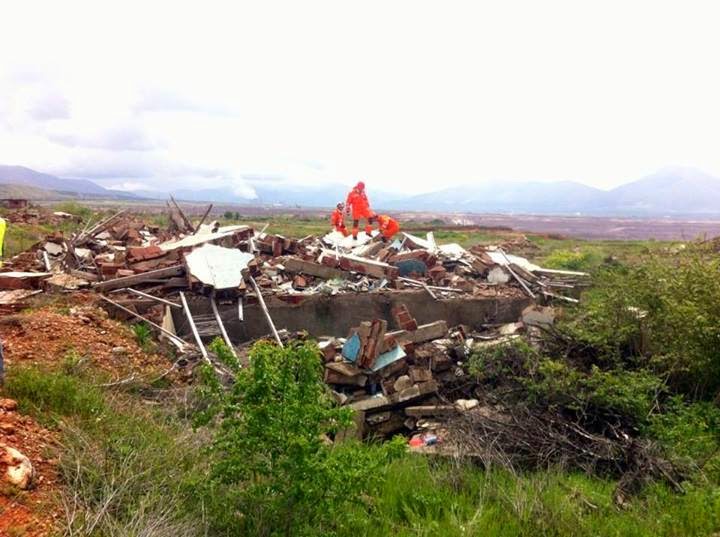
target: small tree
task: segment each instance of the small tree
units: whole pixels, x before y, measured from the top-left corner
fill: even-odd
[[[315,343],[294,344],[282,349],[271,343],[261,342],[253,347],[250,357],[250,367],[239,372],[236,384],[224,397],[220,430],[213,446],[217,456],[211,474],[212,497],[218,512],[217,520],[229,531],[238,535],[267,535],[330,534],[343,519],[343,507],[357,503],[362,493],[368,490],[379,477],[378,468],[402,450],[399,442],[378,446],[364,446],[356,442],[332,443],[328,436],[352,424],[352,410],[335,406],[322,379],[322,361]]]

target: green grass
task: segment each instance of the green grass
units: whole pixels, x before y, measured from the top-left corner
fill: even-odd
[[[679,495],[658,484],[649,486],[623,510],[612,504],[614,481],[553,469],[515,475],[505,471],[409,455],[386,466],[382,485],[351,509],[349,520],[336,530],[339,536],[559,536],[679,536],[710,535],[720,530],[720,488],[715,482],[701,481],[685,483],[687,494]],[[17,398],[22,408],[47,423],[55,423],[63,435],[59,469],[65,487],[64,500],[70,508],[67,521],[75,535],[119,536],[144,534],[142,530],[152,526],[154,537],[217,536],[206,523],[202,499],[195,495],[196,484],[203,482],[209,463],[204,433],[194,431],[172,405],[148,405],[132,394],[104,391],[92,385],[89,379],[67,372],[50,373],[36,369],[20,369],[10,373],[3,394]]]
[[[202,479],[205,469],[203,459],[203,437],[193,432],[189,424],[173,413],[174,408],[147,404],[128,393],[103,391],[92,384],[90,378],[61,371],[48,372],[33,368],[14,370],[7,378],[3,395],[16,398],[24,412],[28,412],[40,421],[61,431],[62,445],[58,453],[59,471],[64,487],[61,500],[65,508],[64,535],[122,536],[191,537],[202,534],[202,506],[193,493],[192,483]]]
[[[475,466],[432,461],[412,455],[388,467],[384,488],[370,500],[372,514],[368,517],[359,509],[354,523],[341,530],[340,535],[395,536],[514,536],[537,535],[572,536],[622,535],[645,536],[677,536],[708,535],[720,530],[720,488],[713,485],[698,487],[690,485],[685,495],[676,495],[660,484],[649,487],[625,509],[616,508],[611,498],[616,483],[580,474],[551,470],[515,475],[499,470],[485,471]]]

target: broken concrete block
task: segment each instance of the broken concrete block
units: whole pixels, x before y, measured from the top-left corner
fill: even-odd
[[[510,273],[500,265],[496,265],[488,271],[487,277],[487,281],[492,284],[503,285],[508,283],[512,277]]]
[[[409,368],[408,373],[409,377],[413,383],[426,382],[432,380],[432,372],[428,368],[417,366],[413,366]]]
[[[525,308],[522,312],[522,316],[521,318],[523,323],[529,326],[549,326],[553,324],[557,313],[555,308],[535,305],[532,305]]]
[[[459,399],[454,402],[454,407],[457,411],[462,412],[466,411],[479,406],[479,401],[476,399]]]
[[[402,375],[395,380],[393,387],[395,392],[400,392],[413,386],[414,384],[409,375]]]

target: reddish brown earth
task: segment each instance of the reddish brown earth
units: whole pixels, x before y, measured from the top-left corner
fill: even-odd
[[[96,305],[94,297],[77,293],[63,297],[61,303],[49,302],[47,298],[41,296],[31,302],[31,308],[20,313],[0,318],[0,334],[5,352],[5,370],[10,373],[14,367],[33,364],[52,369],[61,367],[71,352],[88,366],[107,374],[109,382],[133,374],[153,376],[169,367],[168,358],[158,353],[147,353],[140,348],[126,325],[108,318],[106,313]],[[0,442],[15,448],[30,459],[38,475],[34,487],[27,491],[18,491],[8,487],[0,488],[0,536],[45,537],[56,534],[64,516],[60,499],[61,483],[58,479],[55,459],[60,438],[58,432],[43,428],[35,420],[14,410],[3,410],[0,404]],[[125,349],[124,353],[112,352],[118,346]]]
[[[170,364],[167,357],[157,353],[147,352],[140,348],[127,325],[109,318],[106,312],[96,305],[97,298],[91,294],[75,293],[63,297],[61,305],[52,303],[44,304],[45,297],[38,297],[33,306],[19,314],[6,317],[0,321],[0,333],[5,351],[5,366],[7,371],[17,365],[41,364],[56,368],[62,366],[69,356],[82,360],[84,365],[93,367],[109,374],[112,380],[134,373],[140,373],[150,375],[168,368]],[[117,352],[120,347],[124,352]]]
[[[0,442],[18,450],[30,459],[36,473],[32,487],[25,491],[18,490],[8,485],[0,489],[0,536],[44,537],[53,534],[58,528],[62,515],[59,493],[60,488],[54,456],[57,451],[58,434],[40,426],[35,420],[18,412],[14,407],[14,400],[0,400]]]

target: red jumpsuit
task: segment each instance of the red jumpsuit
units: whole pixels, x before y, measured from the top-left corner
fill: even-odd
[[[344,223],[344,215],[342,210],[336,208],[333,212],[331,216],[331,224],[335,230],[341,232],[344,236],[348,236],[349,234]]]
[[[391,239],[394,235],[400,231],[400,227],[398,222],[394,219],[387,215],[381,215],[377,217],[378,221],[378,226],[380,231],[385,239]]]
[[[354,238],[357,238],[359,227],[359,221],[366,218],[365,232],[370,236],[372,229],[372,224],[375,218],[375,215],[370,208],[369,202],[364,189],[359,189],[355,186],[347,196],[346,205],[348,214],[352,214],[353,224],[353,228],[352,233]]]

